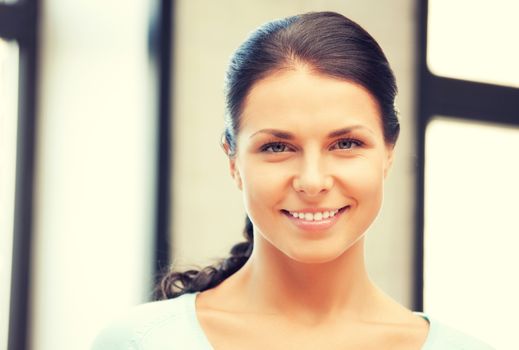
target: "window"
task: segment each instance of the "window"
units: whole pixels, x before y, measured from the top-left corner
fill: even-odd
[[[519,28],[516,17],[519,12],[519,2],[512,0],[481,1],[461,0],[454,1],[444,0],[433,0],[429,2],[427,63],[430,69],[435,75],[473,81],[519,87],[519,70],[516,65],[519,60],[519,45],[515,45],[519,32]]]
[[[435,117],[428,125],[426,135],[425,174],[425,212],[424,241],[426,249],[424,259],[424,307],[444,322],[454,324],[460,329],[483,338],[498,348],[510,348],[511,344],[518,345],[514,332],[515,316],[519,311],[519,305],[516,301],[519,294],[519,284],[511,282],[516,277],[519,258],[515,248],[519,245],[519,223],[516,218],[519,207],[517,200],[519,196],[519,163],[517,156],[519,149],[519,129],[490,124]],[[495,326],[495,320],[499,320],[499,327]]]
[[[515,324],[511,317],[519,311],[517,296],[519,287],[515,281],[516,267],[519,261],[513,249],[518,243],[519,226],[515,218],[519,209],[516,199],[519,194],[519,160],[519,77],[516,63],[519,59],[519,50],[515,44],[519,29],[513,16],[519,10],[517,1],[501,0],[495,2],[430,0],[421,2],[421,23],[419,55],[420,86],[417,131],[421,165],[418,182],[418,197],[419,213],[417,225],[417,272],[416,307],[467,333],[472,334],[498,348],[518,348],[519,344],[510,325]]]

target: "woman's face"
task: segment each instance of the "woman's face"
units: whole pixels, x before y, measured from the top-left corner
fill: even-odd
[[[302,68],[273,74],[255,84],[244,103],[240,130],[238,135],[236,156],[230,160],[231,172],[238,186],[242,191],[246,210],[254,226],[255,246],[259,243],[278,251],[297,261],[309,263],[317,263],[330,261],[340,256],[362,237],[377,215],[382,203],[384,178],[392,160],[392,147],[385,144],[378,105],[369,92],[356,84],[319,75]]]

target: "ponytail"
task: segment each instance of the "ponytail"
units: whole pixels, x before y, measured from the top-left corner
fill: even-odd
[[[160,282],[157,286],[155,292],[157,299],[171,299],[187,293],[201,292],[214,287],[218,285],[241,268],[249,258],[252,252],[253,244],[253,226],[248,216],[246,216],[245,227],[243,231],[246,241],[238,243],[231,248],[229,257],[212,266],[208,266],[199,270],[189,270],[182,272],[178,272],[171,269],[162,277]]]

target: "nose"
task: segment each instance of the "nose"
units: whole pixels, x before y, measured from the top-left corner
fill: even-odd
[[[307,196],[314,197],[327,192],[333,187],[333,178],[326,169],[323,159],[317,156],[306,156],[302,161],[300,169],[293,180],[293,187],[297,192],[306,194]]]

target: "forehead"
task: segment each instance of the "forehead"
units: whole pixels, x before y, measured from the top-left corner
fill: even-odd
[[[355,124],[364,126],[368,128],[382,136],[381,117],[378,104],[374,97],[365,88],[354,83],[317,74],[306,69],[298,69],[278,72],[270,75],[254,84],[244,103],[241,122],[240,133],[253,133],[256,129],[267,128],[280,128],[294,131],[309,132],[324,131]]]

